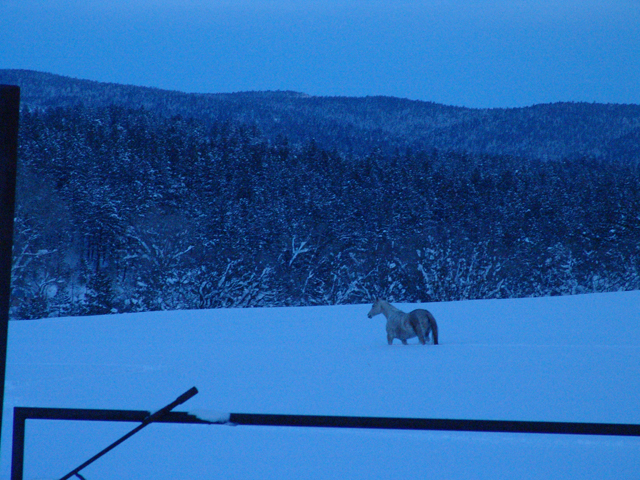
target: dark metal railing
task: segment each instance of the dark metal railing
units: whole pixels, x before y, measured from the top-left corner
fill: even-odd
[[[152,422],[157,423],[250,425],[257,426],[317,427],[330,428],[380,429],[486,432],[589,435],[640,436],[640,425],[628,424],[521,421],[439,419],[376,417],[262,414],[232,413],[219,420],[207,420],[186,412],[171,412],[173,408],[187,400],[198,392],[194,387],[173,402],[157,412],[126,410],[104,410],[14,407],[12,467],[11,480],[22,480],[23,476],[25,428],[27,419],[107,421],[118,422],[141,422],[139,426],[61,479],[65,480],[74,475],[83,480],[79,472],[88,465]]]

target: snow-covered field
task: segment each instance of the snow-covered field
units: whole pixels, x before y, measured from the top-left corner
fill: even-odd
[[[14,322],[10,324],[1,461],[2,478],[9,478],[13,406],[157,410],[194,385],[201,392],[176,410],[230,412],[625,423],[640,423],[640,291],[550,298],[453,302],[426,305],[438,319],[441,346],[386,344],[383,316],[367,319],[368,305],[325,307],[185,311]],[[81,473],[89,480],[117,479],[286,479],[394,479],[421,478],[446,479],[502,478],[625,479],[640,478],[640,438],[556,435],[362,430],[152,424]],[[136,425],[128,423],[33,421],[28,421],[24,479],[58,479]],[[407,310],[415,305],[398,305]]]

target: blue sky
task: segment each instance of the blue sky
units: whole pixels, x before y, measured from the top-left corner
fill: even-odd
[[[592,101],[610,103],[640,103],[640,0],[376,0],[310,0],[0,0],[0,68],[25,68],[102,81],[150,86],[190,92],[227,92],[251,90],[294,90],[316,95],[387,95],[472,107],[513,107],[557,101]]]

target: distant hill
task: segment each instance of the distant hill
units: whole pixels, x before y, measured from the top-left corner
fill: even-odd
[[[573,103],[544,104],[512,109],[472,109],[390,97],[316,97],[294,92],[251,92],[207,94],[193,94],[142,87],[97,82],[26,70],[0,70],[0,83],[20,85],[23,105],[28,108],[67,107],[80,104],[86,107],[102,107],[112,105],[147,109],[167,117],[178,115],[207,122],[239,122],[257,126],[267,138],[285,137],[292,143],[303,143],[313,139],[323,148],[364,155],[377,150],[387,153],[422,150],[524,157],[535,159],[553,159],[587,157],[609,160],[637,161],[640,153],[640,105]]]

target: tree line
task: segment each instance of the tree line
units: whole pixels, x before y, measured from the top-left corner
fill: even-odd
[[[266,135],[256,123],[231,120],[211,121],[185,116],[164,116],[145,108],[73,106],[52,108],[24,108],[21,114],[18,188],[13,271],[12,318],[31,318],[169,309],[362,303],[376,296],[406,302],[550,295],[639,289],[640,188],[638,163],[591,157],[554,160],[430,149],[372,149],[365,153],[353,151],[338,141],[330,148],[314,139],[293,141],[284,135]]]

